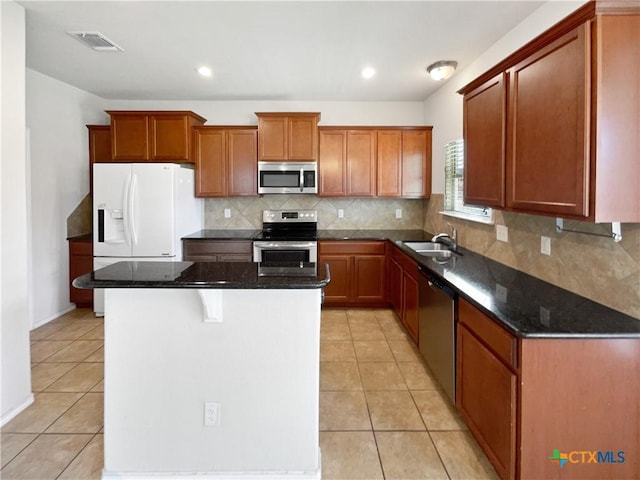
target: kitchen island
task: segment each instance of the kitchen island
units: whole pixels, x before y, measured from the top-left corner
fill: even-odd
[[[274,479],[278,478],[319,479],[321,475],[319,444],[319,349],[322,288],[329,283],[329,273],[322,264],[274,265],[251,263],[163,262],[121,262],[75,279],[76,288],[105,288],[105,305],[104,478],[130,478],[173,477]]]

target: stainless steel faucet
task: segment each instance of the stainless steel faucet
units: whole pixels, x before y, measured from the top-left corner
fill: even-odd
[[[433,242],[442,243],[449,246],[452,250],[457,250],[457,230],[452,224],[448,223],[446,224],[451,227],[452,231],[451,235],[444,233],[440,233],[433,236],[431,240]]]

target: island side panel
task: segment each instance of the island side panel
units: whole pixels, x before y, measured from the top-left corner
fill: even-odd
[[[303,478],[319,478],[319,353],[321,290],[216,290],[222,293],[222,323],[203,323],[203,304],[196,289],[107,289],[106,294],[105,339],[105,473],[109,475],[121,473],[186,472],[261,472],[257,478],[270,472],[308,472]],[[204,402],[220,403],[220,426],[204,427]]]
[[[583,339],[566,339],[525,339],[521,341],[521,378],[519,395],[521,425],[519,449],[519,477],[523,479],[569,479],[640,478],[640,339],[605,338]],[[558,459],[553,460],[555,449],[560,454],[567,454],[567,462],[561,467]]]

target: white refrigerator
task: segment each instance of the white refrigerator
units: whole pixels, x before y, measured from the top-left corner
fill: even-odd
[[[94,270],[122,261],[182,261],[181,237],[200,230],[203,224],[203,199],[195,197],[193,165],[184,164],[149,163],[96,163],[93,167],[93,228]],[[94,289],[94,311],[97,316],[104,316],[104,290]]]

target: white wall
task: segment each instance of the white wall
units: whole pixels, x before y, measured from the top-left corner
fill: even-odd
[[[455,92],[486,71],[522,46],[578,8],[586,2],[582,1],[551,1],[544,4],[487,50],[465,69],[457,72],[438,90],[424,102],[424,118],[425,124],[434,126],[433,133],[433,166],[432,193],[444,193],[444,145],[450,141],[462,137],[463,131],[463,123],[462,96]]]
[[[137,101],[115,100],[109,102],[109,108],[114,110],[123,109],[132,109],[143,110],[147,109],[164,110],[191,110],[207,119],[207,125],[257,125],[257,118],[253,112],[288,111],[316,111],[321,112],[320,125],[351,125],[374,126],[392,125],[415,126],[424,125],[423,116],[423,102],[373,102],[269,101]]]
[[[27,212],[25,124],[25,10],[20,6],[10,1],[0,1],[0,112],[0,258],[0,311],[1,369],[0,424],[4,424],[34,400],[31,391],[29,332],[27,275]]]
[[[31,205],[32,267],[30,287],[32,294],[32,326],[37,327],[74,307],[69,301],[68,270],[68,245],[66,239],[66,219],[89,191],[88,137],[86,124],[108,124],[108,115],[104,113],[105,101],[99,97],[27,68],[26,77],[27,98],[26,103],[26,117],[30,135]]]

